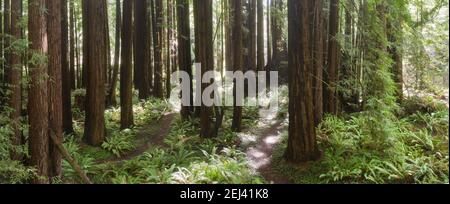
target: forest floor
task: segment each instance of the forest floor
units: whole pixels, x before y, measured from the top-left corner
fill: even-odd
[[[292,182],[273,168],[272,161],[272,156],[276,148],[280,143],[282,138],[282,133],[286,128],[284,121],[277,119],[277,115],[278,111],[273,109],[261,109],[259,112],[260,120],[257,128],[246,134],[241,134],[241,141],[248,144],[245,151],[250,167],[259,173],[267,182],[275,184],[289,184]]]
[[[141,155],[153,147],[160,147],[164,146],[164,140],[169,133],[171,125],[175,118],[176,113],[166,113],[158,122],[158,126],[156,132],[154,129],[154,124],[148,124],[142,127],[136,134],[136,138],[140,141],[138,146],[132,150],[124,153],[119,157],[114,157],[105,159],[97,160],[96,163],[100,164],[104,163],[119,162],[123,161],[130,160]]]

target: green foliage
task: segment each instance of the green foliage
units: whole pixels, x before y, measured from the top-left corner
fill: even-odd
[[[113,133],[111,136],[107,137],[105,142],[101,145],[103,149],[104,149],[112,153],[116,156],[119,157],[124,153],[133,149],[134,147],[133,141],[135,137],[133,131],[129,129],[127,129],[122,131]]]
[[[88,176],[89,177],[98,173],[95,168],[94,158],[87,155],[81,154],[81,148],[78,141],[75,138],[71,137],[65,141],[63,145],[67,150],[70,155],[75,159],[80,166],[81,168]],[[78,175],[69,163],[65,160],[63,160],[62,165],[62,179],[67,183],[77,183],[81,182],[81,181]]]
[[[13,131],[10,118],[0,113],[0,183],[6,183],[11,184],[24,183],[31,179],[36,178],[36,173],[34,168],[25,166],[19,161],[15,161],[10,159],[10,152],[15,151],[22,153],[27,153],[22,147],[13,145],[10,138],[12,137]]]

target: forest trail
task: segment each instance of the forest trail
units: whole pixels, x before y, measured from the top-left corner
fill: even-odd
[[[141,155],[145,152],[152,147],[157,146],[164,146],[164,140],[169,133],[171,125],[175,117],[176,113],[167,113],[162,117],[158,123],[159,125],[158,129],[154,134],[149,134],[148,130],[151,129],[154,124],[149,124],[140,128],[136,135],[137,138],[143,138],[144,140],[141,146],[139,146],[132,150],[123,154],[122,156],[118,158],[116,157],[97,161],[100,165],[101,163],[120,162],[127,160],[129,160]]]
[[[254,170],[258,172],[262,175],[264,179],[270,183],[277,184],[290,184],[291,182],[285,177],[279,173],[275,170],[274,170],[271,162],[273,154],[277,145],[281,142],[282,136],[282,132],[285,128],[283,121],[277,119],[277,110],[269,109],[261,109],[260,112],[260,123],[258,126],[262,128],[255,133],[253,133],[253,142],[246,150],[246,155],[250,165]]]

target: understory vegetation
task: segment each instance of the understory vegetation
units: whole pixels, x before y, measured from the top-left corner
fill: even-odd
[[[447,105],[432,98],[423,98],[412,97],[405,100],[390,118],[385,118],[381,121],[374,120],[374,112],[363,112],[345,115],[341,117],[327,116],[324,121],[317,129],[320,149],[324,150],[319,161],[298,165],[290,164],[283,161],[283,151],[288,137],[285,133],[283,140],[276,153],[274,161],[277,169],[296,183],[418,183],[437,184],[449,182],[449,118]]]

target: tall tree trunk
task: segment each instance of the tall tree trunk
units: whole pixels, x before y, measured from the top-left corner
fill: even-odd
[[[313,24],[313,36],[310,37],[313,42],[313,47],[312,54],[314,66],[313,84],[314,88],[314,104],[315,124],[318,125],[322,121],[323,117],[323,81],[324,59],[324,49],[323,51],[324,45],[324,28],[323,5],[323,0],[317,0],[314,2],[313,19],[314,19]]]
[[[9,74],[9,79],[8,81],[11,87],[11,92],[9,104],[12,109],[10,116],[13,125],[13,129],[14,133],[12,139],[12,144],[17,146],[22,144],[22,136],[20,128],[21,121],[20,120],[22,107],[21,94],[22,94],[21,87],[22,69],[21,54],[12,52],[11,55],[11,70]],[[21,27],[19,25],[20,19],[22,15],[21,10],[21,0],[12,1],[11,8],[11,34],[14,40],[22,39]],[[18,152],[14,151],[11,154],[11,159],[16,160],[20,160],[21,156]]]
[[[243,45],[242,34],[242,26],[243,20],[241,0],[233,0],[232,3],[233,14],[234,18],[233,25],[233,39],[234,67],[234,71],[243,71],[243,64],[242,49]],[[233,116],[232,129],[237,132],[240,132],[242,129],[242,106],[239,105],[242,99],[237,97],[237,89],[243,87],[237,87],[237,83],[235,80],[234,85],[234,103]]]
[[[172,15],[173,11],[172,10],[173,5],[172,4],[172,0],[167,0],[167,31],[166,42],[167,46],[166,55],[166,78],[165,82],[166,82],[165,86],[166,90],[166,97],[169,98],[171,93],[171,86],[170,79],[172,71],[171,72],[172,52],[172,38],[171,40],[173,30],[172,29],[172,21],[173,23]]]
[[[69,1],[70,7],[70,14],[69,12],[70,20],[70,65],[69,78],[66,78],[66,80],[69,79],[71,89],[74,90],[76,89],[76,85],[75,68],[75,52],[76,46],[75,37],[76,39],[75,32],[76,27],[75,10],[75,6],[74,1]]]
[[[158,98],[163,98],[163,88],[162,84],[163,80],[162,75],[163,61],[162,57],[163,37],[163,0],[156,0],[153,8],[154,12],[153,29],[154,37],[153,35],[154,45],[154,80],[153,95]]]
[[[68,14],[67,5],[67,0],[62,0],[61,11],[61,60],[62,88],[62,117],[63,129],[64,133],[69,134],[74,133],[72,121],[71,98],[71,91],[75,86],[74,55],[74,47],[73,25],[71,25],[70,46],[70,66],[68,55],[69,49],[67,45],[69,44],[68,19],[67,12]],[[70,14],[73,15],[73,8],[70,8],[71,11]],[[71,0],[71,7],[74,6]],[[71,24],[73,23],[73,19],[71,19]]]
[[[62,39],[61,24],[61,1],[47,0],[47,5],[48,9],[47,13],[48,25],[47,23],[48,41],[48,70],[49,78],[48,82],[49,104],[48,108],[49,112],[49,135],[54,135],[58,140],[62,140],[63,136],[62,111],[62,44],[61,37]],[[49,164],[49,175],[52,177],[57,177],[61,175],[61,159],[62,157],[55,143],[50,139],[49,146],[50,161]],[[67,63],[64,64],[67,68]]]
[[[264,68],[265,59],[264,52],[264,7],[263,0],[257,0],[257,35],[257,71],[265,71]]]
[[[139,99],[147,99],[150,95],[149,78],[149,68],[148,55],[147,57],[149,47],[147,46],[148,44],[149,37],[147,25],[148,21],[148,17],[147,12],[148,5],[146,0],[135,0],[135,11],[134,15],[135,23],[135,37],[134,42],[135,58],[134,69],[135,71],[137,87],[139,91]]]
[[[121,12],[121,5],[120,0],[116,0],[116,11],[115,40],[114,64],[113,66],[114,66],[111,80],[108,94],[109,93],[108,97],[109,97],[108,101],[109,105],[114,106],[117,104],[116,97],[116,90],[118,78],[120,62],[120,47],[121,41],[120,43],[121,33],[121,17],[122,19]]]
[[[289,46],[289,100],[289,131],[288,146],[285,155],[286,159],[291,162],[305,162],[318,159],[319,155],[316,138],[313,108],[312,67],[311,52],[309,44],[311,39],[310,32],[310,4],[314,1],[302,0],[288,0]]]
[[[125,0],[123,3],[123,18],[121,38],[122,38],[121,49],[121,62],[120,74],[121,78],[120,83],[120,93],[121,115],[121,128],[124,129],[131,127],[133,124],[133,118],[132,95],[133,78],[132,75],[132,37],[132,12],[133,8],[132,1]]]
[[[4,37],[3,41],[4,47],[4,55],[3,59],[4,59],[5,79],[8,79],[9,77],[10,72],[11,68],[10,55],[10,51],[8,51],[8,47],[10,46],[11,41],[9,36],[11,36],[11,0],[4,0],[4,6],[3,11],[4,16],[3,20],[4,20],[3,24],[4,32]]]
[[[47,65],[45,60],[39,60],[30,62],[30,76],[31,80],[28,95],[28,105],[29,133],[29,148],[30,158],[29,162],[31,166],[36,166],[37,174],[42,177],[33,181],[33,183],[48,183],[49,153],[49,139],[48,130],[49,126],[48,121],[48,95]],[[47,47],[46,16],[45,12],[42,8],[46,0],[28,0],[28,13],[29,17],[28,24],[30,45],[30,49],[34,55],[37,54],[44,56],[47,52]]]
[[[213,59],[214,55],[213,46],[213,22],[212,24],[213,12],[212,1],[194,0],[194,11],[196,19],[195,24],[198,30],[198,36],[196,44],[198,47],[198,53],[197,59],[201,66],[201,77],[208,71],[213,71],[214,63]],[[207,106],[202,102],[200,111],[200,115],[201,127],[200,136],[204,138],[209,138],[214,136],[213,132],[212,123],[212,108]],[[210,84],[210,82],[205,83],[204,84],[202,80],[201,89],[201,94]]]
[[[250,0],[249,11],[249,24],[248,22],[249,30],[249,55],[248,59],[249,61],[249,65],[248,70],[256,71],[257,69],[257,38],[257,34],[256,36],[257,31],[257,27],[256,23],[257,19],[257,0]]]
[[[188,73],[190,81],[189,82],[189,94],[190,106],[182,106],[181,115],[183,119],[188,119],[193,112],[193,85],[192,80],[193,76],[192,69],[191,43],[190,36],[191,36],[190,23],[189,2],[185,0],[177,0],[177,17],[178,25],[177,23],[178,33],[178,51],[179,67],[180,71],[184,71],[184,72]],[[183,95],[185,93],[180,93]]]
[[[82,80],[81,87],[86,89],[88,80],[89,60],[89,51],[88,47],[89,37],[88,32],[89,34],[89,22],[88,7],[89,0],[82,0],[82,32],[83,46],[82,44],[83,49],[82,54]]]
[[[325,79],[326,87],[324,90],[324,112],[327,113],[336,115],[338,112],[338,101],[337,88],[338,76],[339,58],[340,54],[339,49],[339,45],[337,37],[339,30],[339,0],[330,0],[330,6],[329,29],[329,38],[328,61],[328,67],[327,71],[324,75]]]
[[[97,29],[100,28],[104,28],[107,19],[106,12],[106,4],[105,0],[101,0],[91,1],[87,0],[86,12],[89,19],[87,27],[88,53],[88,68],[86,98],[86,107],[85,130],[84,136],[86,141],[89,145],[97,146],[101,145],[105,137],[105,121],[104,117],[105,103],[105,70],[108,65],[107,60],[107,50],[106,29]]]

